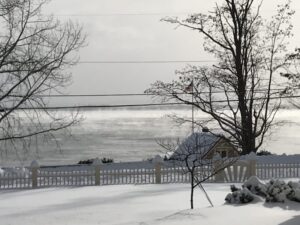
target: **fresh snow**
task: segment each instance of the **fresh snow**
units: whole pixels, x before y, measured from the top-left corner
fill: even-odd
[[[216,207],[210,207],[203,194],[200,189],[195,192],[195,210],[189,210],[189,188],[188,184],[164,184],[162,185],[128,185],[91,187],[59,188],[13,191],[0,191],[0,224],[3,225],[75,225],[93,224],[114,225],[198,225],[251,225],[255,224],[270,225],[300,225],[300,203],[292,202],[286,204],[276,203],[278,204],[259,202],[254,204],[240,205],[228,205],[224,204],[224,199],[230,191],[230,184],[203,184]]]

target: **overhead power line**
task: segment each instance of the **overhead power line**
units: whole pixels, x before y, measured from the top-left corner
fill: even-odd
[[[46,98],[63,98],[82,97],[123,97],[142,96],[157,96],[157,94],[137,93],[120,93],[118,94],[67,94],[47,95],[35,95],[35,97]],[[279,94],[280,92],[286,90],[283,88],[275,88],[270,90],[272,93],[270,94]],[[211,92],[202,92],[198,94],[210,94],[208,93],[215,94],[220,94],[225,92],[223,91],[215,91]],[[10,95],[7,97],[18,98],[23,98],[27,96],[22,95]],[[266,89],[260,89],[255,91],[257,93],[263,93],[269,90]],[[182,92],[175,93],[173,94],[180,95],[187,95],[192,93]],[[292,90],[300,90],[300,86],[299,88],[292,88]],[[235,91],[227,91],[227,93],[235,93]],[[165,96],[172,96],[172,94],[169,94]]]
[[[60,98],[67,97],[65,98],[78,97],[123,97],[142,96],[157,96],[156,94],[140,93],[114,93],[112,94],[63,94],[43,95],[35,95],[35,97],[48,98]],[[287,90],[284,88],[274,88],[270,90],[272,93],[270,94],[278,94],[282,91]],[[201,94],[210,94],[208,93],[215,94],[224,93],[224,91],[214,91],[210,92],[201,92]],[[268,91],[268,89],[258,89],[254,91],[257,93],[263,93],[267,91]],[[22,98],[27,96],[21,95],[9,95],[9,97]],[[173,93],[179,95],[185,95],[190,94],[192,93],[181,92],[177,92],[179,93]],[[296,88],[291,88],[291,90],[300,90],[300,87],[294,87]],[[235,91],[227,91],[227,93],[235,93]],[[169,96],[173,96],[170,94],[166,95]]]
[[[167,64],[186,63],[215,63],[219,62],[218,60],[214,59],[207,60],[207,59],[198,60],[196,59],[186,59],[184,60],[85,60],[79,61],[76,63],[83,64]],[[274,59],[274,61],[279,61],[284,59],[282,58],[277,58],[279,59]]]
[[[35,97],[42,97],[47,98],[47,97],[51,98],[60,97],[118,97],[129,96],[127,97],[134,96],[153,96],[154,94],[135,93],[120,93],[118,94],[72,94],[62,95],[64,94],[58,95],[38,95]],[[11,96],[14,97],[25,97],[23,96]]]
[[[40,107],[20,107],[14,110],[53,110],[72,109],[79,109],[86,108],[84,109],[93,108],[121,108],[140,107],[161,106],[169,106],[178,105],[182,105],[185,103],[151,103],[147,104],[125,104],[107,105],[83,105],[65,106],[58,106]],[[0,111],[6,111],[10,109],[11,108],[2,108]]]
[[[184,63],[201,63],[218,62],[215,60],[143,60],[139,61],[135,60],[129,61],[104,61],[98,60],[94,61],[93,60],[89,61],[80,61],[77,63],[82,64],[165,64]]]
[[[142,96],[157,96],[157,94],[137,93],[119,93],[117,94],[65,94],[45,95],[35,95],[35,97],[46,98],[63,98],[82,97],[123,97]],[[282,91],[287,90],[284,88],[274,88],[270,89],[271,93],[272,94],[278,94]],[[210,94],[208,93],[215,94],[220,94],[225,92],[223,91],[219,91],[205,92],[205,91],[198,94]],[[19,98],[23,98],[27,96],[22,95],[9,95],[8,97]],[[267,89],[258,89],[254,91],[257,93],[263,93],[269,90]],[[177,92],[176,95],[187,95],[192,93],[182,92]],[[294,87],[296,88],[291,88],[291,90],[300,90],[300,87]],[[227,91],[227,93],[235,93],[235,91]],[[172,94],[169,94],[165,96],[172,96]]]
[[[142,107],[161,106],[165,106],[186,105],[190,105],[182,102],[178,103],[159,103],[139,104],[125,104],[105,105],[84,105],[64,106],[59,106],[39,107],[19,107],[14,110],[52,110],[73,109],[78,109],[99,108],[125,108]],[[271,97],[269,98],[270,100],[283,99],[293,99],[300,98],[300,94],[296,96],[289,96]],[[233,102],[237,102],[240,100],[234,99],[232,100],[214,100],[210,102],[213,103],[222,103]],[[268,98],[263,97],[259,98],[254,98],[254,100],[265,100]],[[0,111],[6,111],[12,109],[10,108],[1,108]],[[198,101],[194,102],[197,103],[197,102]]]
[[[103,17],[120,16],[159,16],[178,15],[182,15],[197,14],[197,12],[147,12],[149,13],[143,12],[128,13],[124,12],[126,13],[105,13],[89,14],[83,13],[85,14],[54,14],[54,16],[66,16],[75,17]]]
[[[187,15],[203,13],[203,12],[196,11],[198,12],[188,11],[179,11],[175,12],[122,12],[102,13],[94,13],[87,14],[89,13],[68,14],[51,14],[55,16],[72,17],[102,17],[121,16],[163,16],[178,15],[182,15],[187,16]],[[262,12],[276,12],[276,10],[259,10]],[[300,10],[300,8],[294,8],[294,10]]]

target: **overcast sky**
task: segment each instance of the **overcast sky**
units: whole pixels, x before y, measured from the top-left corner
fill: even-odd
[[[174,25],[159,21],[163,16],[175,15],[183,19],[188,13],[199,12],[205,13],[212,9],[216,2],[222,1],[199,0],[88,0],[52,0],[48,5],[46,11],[52,13],[61,19],[71,19],[83,25],[87,38],[88,46],[80,51],[80,61],[130,61],[153,60],[206,60],[210,57],[203,51],[201,37],[197,32],[182,28],[175,29]],[[175,78],[174,70],[182,68],[185,64],[86,64],[80,63],[72,69],[73,75],[73,83],[66,92],[70,94],[130,93],[142,93],[152,83],[156,80],[168,80]],[[296,11],[293,21],[295,37],[291,41],[293,46],[300,46],[297,41],[300,37],[300,1],[293,0],[292,6]],[[286,2],[282,0],[265,0],[262,9],[262,16],[267,17],[275,13],[276,5]]]

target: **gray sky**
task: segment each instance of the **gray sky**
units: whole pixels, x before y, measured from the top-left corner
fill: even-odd
[[[47,11],[62,19],[71,19],[82,24],[87,35],[88,46],[80,51],[81,61],[113,61],[168,60],[206,60],[210,57],[203,51],[201,37],[197,32],[182,28],[175,29],[174,25],[159,21],[162,17],[175,14],[182,19],[187,12],[206,12],[214,7],[216,1],[202,0],[108,0],[52,0],[47,7]],[[174,71],[183,67],[184,64],[80,64],[73,68],[73,84],[65,91],[70,94],[120,93],[142,93],[152,83],[156,80],[170,80],[175,78]],[[292,46],[300,46],[299,40],[300,34],[300,15],[297,11],[300,11],[300,1],[293,0],[292,7],[297,10],[293,20],[295,37],[291,40]],[[276,5],[285,2],[284,0],[264,0],[262,11],[264,18],[274,14]],[[138,15],[144,13],[148,15]]]

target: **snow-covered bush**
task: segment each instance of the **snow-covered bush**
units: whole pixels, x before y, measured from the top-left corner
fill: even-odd
[[[241,204],[248,203],[252,201],[257,198],[261,197],[265,198],[265,202],[284,202],[288,200],[300,202],[300,182],[290,182],[286,183],[281,180],[271,180],[265,184],[256,177],[251,177],[242,185],[242,189],[237,188],[233,184],[231,187],[231,193],[226,196],[225,201],[231,204]]]
[[[244,181],[243,187],[244,187],[250,190],[253,194],[258,195],[262,197],[266,197],[267,195],[267,188],[265,184],[255,176],[251,176],[245,183]]]
[[[284,181],[276,180],[272,180],[267,184],[268,190],[268,195],[266,199],[267,202],[284,202],[288,199],[292,201],[295,201],[300,202],[300,183],[298,182],[291,182],[291,181],[286,184]]]
[[[287,196],[288,199],[294,201],[300,202],[300,182],[296,183],[297,182],[291,182],[291,180],[288,184],[291,188],[292,189],[290,193]]]
[[[266,184],[267,188],[267,191],[266,202],[285,202],[287,198],[287,196],[292,190],[284,181],[278,180],[271,180],[270,182]]]
[[[231,204],[248,203],[254,200],[254,196],[247,188],[239,189],[237,187],[236,189],[234,185],[232,187],[232,191],[235,188],[235,191],[233,191],[234,192],[228,194],[225,199],[226,202]]]

